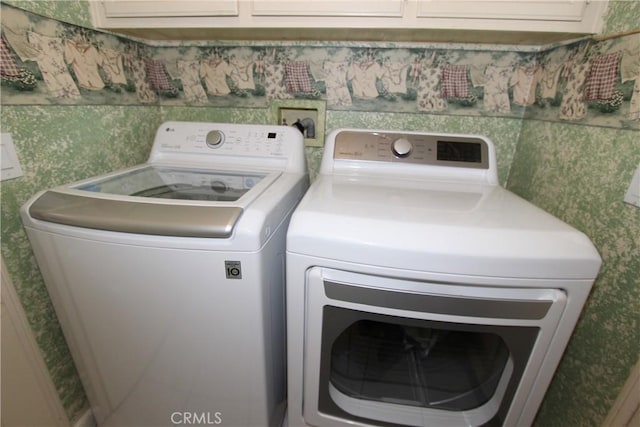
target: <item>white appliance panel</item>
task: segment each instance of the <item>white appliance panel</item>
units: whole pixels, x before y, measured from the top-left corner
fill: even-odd
[[[587,236],[497,185],[496,150],[489,139],[476,135],[342,129],[332,132],[327,138],[320,174],[294,212],[287,236],[287,263],[288,425],[320,427],[394,425],[423,426],[523,426],[532,424],[600,268],[601,259]]]
[[[192,420],[247,426],[280,425],[286,407],[284,275],[285,235],[292,211],[308,186],[302,137],[298,130],[277,126],[168,122],[159,128],[149,163],[39,193],[23,206],[21,213],[30,241],[99,426],[116,427],[164,426]],[[233,211],[232,227],[222,233],[206,229]],[[144,194],[149,187],[169,187],[170,197]],[[205,233],[194,232],[189,211],[204,225]],[[79,216],[67,202],[90,206]],[[230,193],[234,197],[215,198],[210,195]],[[105,227],[93,226],[106,216]],[[191,197],[191,187],[196,187],[196,197]],[[145,228],[145,221],[156,225]]]
[[[111,426],[166,425],[173,412],[213,413],[220,412],[230,425],[260,425],[275,415],[268,409],[284,397],[284,367],[276,355],[284,350],[283,249],[285,225],[282,225],[265,248],[258,252],[242,252],[156,248],[75,238],[28,228],[39,262],[54,267],[42,271],[67,336],[81,375],[89,380],[85,385],[100,425]],[[225,261],[239,262],[242,267],[242,280],[226,280]],[[234,386],[213,387],[214,383]],[[256,355],[260,355],[261,362],[256,363]]]
[[[288,234],[288,250],[292,252],[399,268],[419,268],[425,271],[477,275],[494,275],[497,269],[501,275],[520,278],[535,277],[579,279],[596,275],[600,258],[588,238],[554,217],[499,186],[473,183],[427,182],[406,178],[384,179],[367,176],[322,175],[314,183],[301,203]],[[364,246],[366,251],[358,250]]]

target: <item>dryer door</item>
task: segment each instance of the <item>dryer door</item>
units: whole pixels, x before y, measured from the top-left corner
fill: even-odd
[[[472,286],[407,281],[315,268],[308,271],[304,390],[304,418],[311,425],[326,426],[380,423],[419,426],[502,425],[522,383],[532,382],[546,352],[565,305],[566,297],[563,291],[552,289],[525,289]]]

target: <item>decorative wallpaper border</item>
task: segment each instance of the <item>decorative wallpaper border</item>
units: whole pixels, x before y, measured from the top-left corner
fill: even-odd
[[[325,101],[327,110],[347,111],[418,113],[490,117],[524,118],[568,122],[615,128],[640,129],[640,33],[599,41],[585,39],[539,51],[514,47],[512,51],[469,45],[367,43],[363,45],[332,43],[186,43],[161,46],[60,22],[2,4],[2,34],[0,62],[0,75],[3,88],[0,100],[4,105],[152,105],[245,108],[268,108],[272,100],[301,99]]]

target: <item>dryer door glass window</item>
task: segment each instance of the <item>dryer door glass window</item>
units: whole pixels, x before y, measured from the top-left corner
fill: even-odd
[[[87,191],[138,197],[168,199],[213,201],[232,202],[237,200],[259,182],[266,175],[258,174],[242,174],[205,170],[151,166],[147,166],[113,177],[80,186],[78,189]]]
[[[494,334],[411,326],[367,320],[360,320],[348,327],[334,342],[331,353],[331,384],[341,393],[352,398],[455,411],[469,410],[483,405],[496,393],[509,359],[509,351],[502,338]]]
[[[318,411],[336,417],[365,422],[376,421],[406,425],[431,425],[425,421],[436,419],[448,425],[458,425],[467,422],[471,425],[482,425],[490,422],[500,424],[504,419],[539,332],[537,327],[520,327],[447,322],[387,315],[327,305],[322,308],[322,322],[318,401]]]

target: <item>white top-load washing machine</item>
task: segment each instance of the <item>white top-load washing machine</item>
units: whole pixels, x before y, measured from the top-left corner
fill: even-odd
[[[303,140],[299,130],[290,127],[209,123],[169,122],[160,125],[147,164],[39,193],[22,207],[22,219],[99,426],[115,427],[214,424],[233,426],[280,425],[286,408],[284,274],[286,230],[290,216],[308,186]]]
[[[288,420],[290,426],[343,426],[398,425],[452,427],[485,425],[526,426],[532,422],[586,300],[602,261],[588,237],[499,186],[493,142],[481,136],[407,132],[340,130],[328,135],[320,174],[293,214],[287,238]]]

